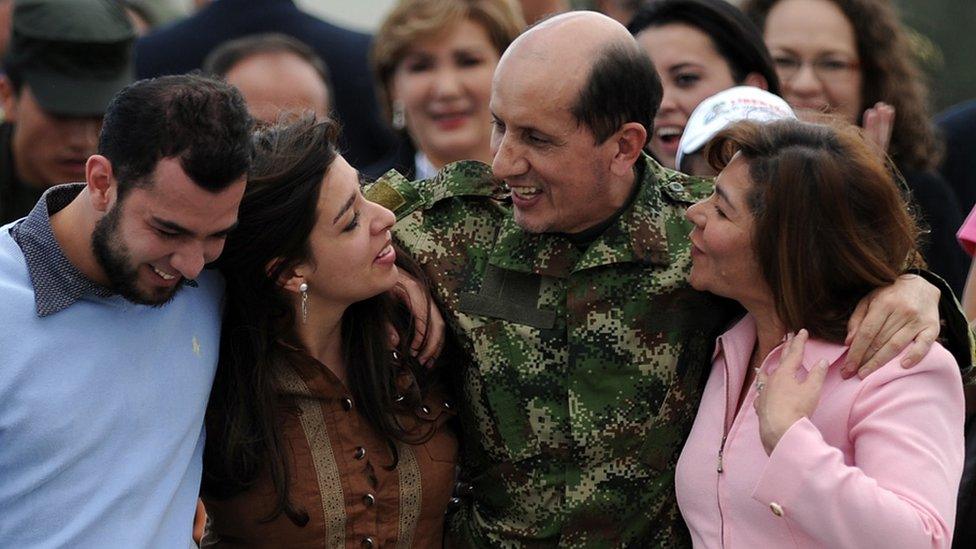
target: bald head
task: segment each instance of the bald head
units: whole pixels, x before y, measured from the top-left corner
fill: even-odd
[[[568,106],[578,122],[590,127],[598,144],[604,140],[625,122],[638,122],[650,133],[653,119],[661,99],[661,86],[652,63],[624,26],[607,16],[591,11],[576,11],[558,15],[542,21],[519,36],[508,48],[499,62],[493,82],[493,95],[500,86],[516,84],[547,89],[552,99]]]

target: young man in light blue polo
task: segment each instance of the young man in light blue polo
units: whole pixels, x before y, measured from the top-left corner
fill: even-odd
[[[187,547],[191,542],[191,528],[201,475],[204,412],[217,361],[222,293],[222,280],[202,268],[221,253],[225,235],[234,227],[251,157],[250,131],[252,122],[240,93],[220,81],[185,75],[140,81],[124,89],[108,107],[96,154],[86,160],[85,182],[51,187],[27,216],[0,229],[0,547]]]

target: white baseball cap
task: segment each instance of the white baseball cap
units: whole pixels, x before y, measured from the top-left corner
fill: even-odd
[[[676,169],[680,170],[683,157],[697,152],[721,130],[730,124],[742,120],[749,120],[764,122],[782,119],[796,119],[794,112],[782,98],[759,88],[748,86],[738,86],[720,92],[702,101],[694,110],[688,120],[679,143],[676,159]]]

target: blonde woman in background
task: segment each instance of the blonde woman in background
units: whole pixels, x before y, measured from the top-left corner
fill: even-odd
[[[396,169],[409,178],[428,178],[443,166],[454,161],[472,159],[491,163],[491,114],[488,106],[493,72],[500,56],[525,26],[518,4],[509,0],[400,0],[381,25],[374,39],[372,62],[380,99],[395,130],[401,133],[401,142],[392,155],[365,170],[367,175],[378,176],[390,169]]]

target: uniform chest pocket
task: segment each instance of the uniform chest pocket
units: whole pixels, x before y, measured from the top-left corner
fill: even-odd
[[[555,325],[556,311],[537,308],[542,278],[537,274],[511,271],[488,265],[479,291],[460,294],[458,309],[468,315],[499,319],[540,329],[550,329]]]
[[[557,389],[548,385],[545,378],[546,360],[538,343],[538,331],[528,326],[501,321],[495,321],[468,331],[474,363],[463,372],[462,389],[465,406],[470,415],[465,421],[476,428],[484,451],[493,459],[499,461],[520,461],[538,455],[540,451],[540,434],[545,435],[547,429],[555,428],[555,422],[546,418],[547,408],[545,404],[550,397],[547,391]]]

